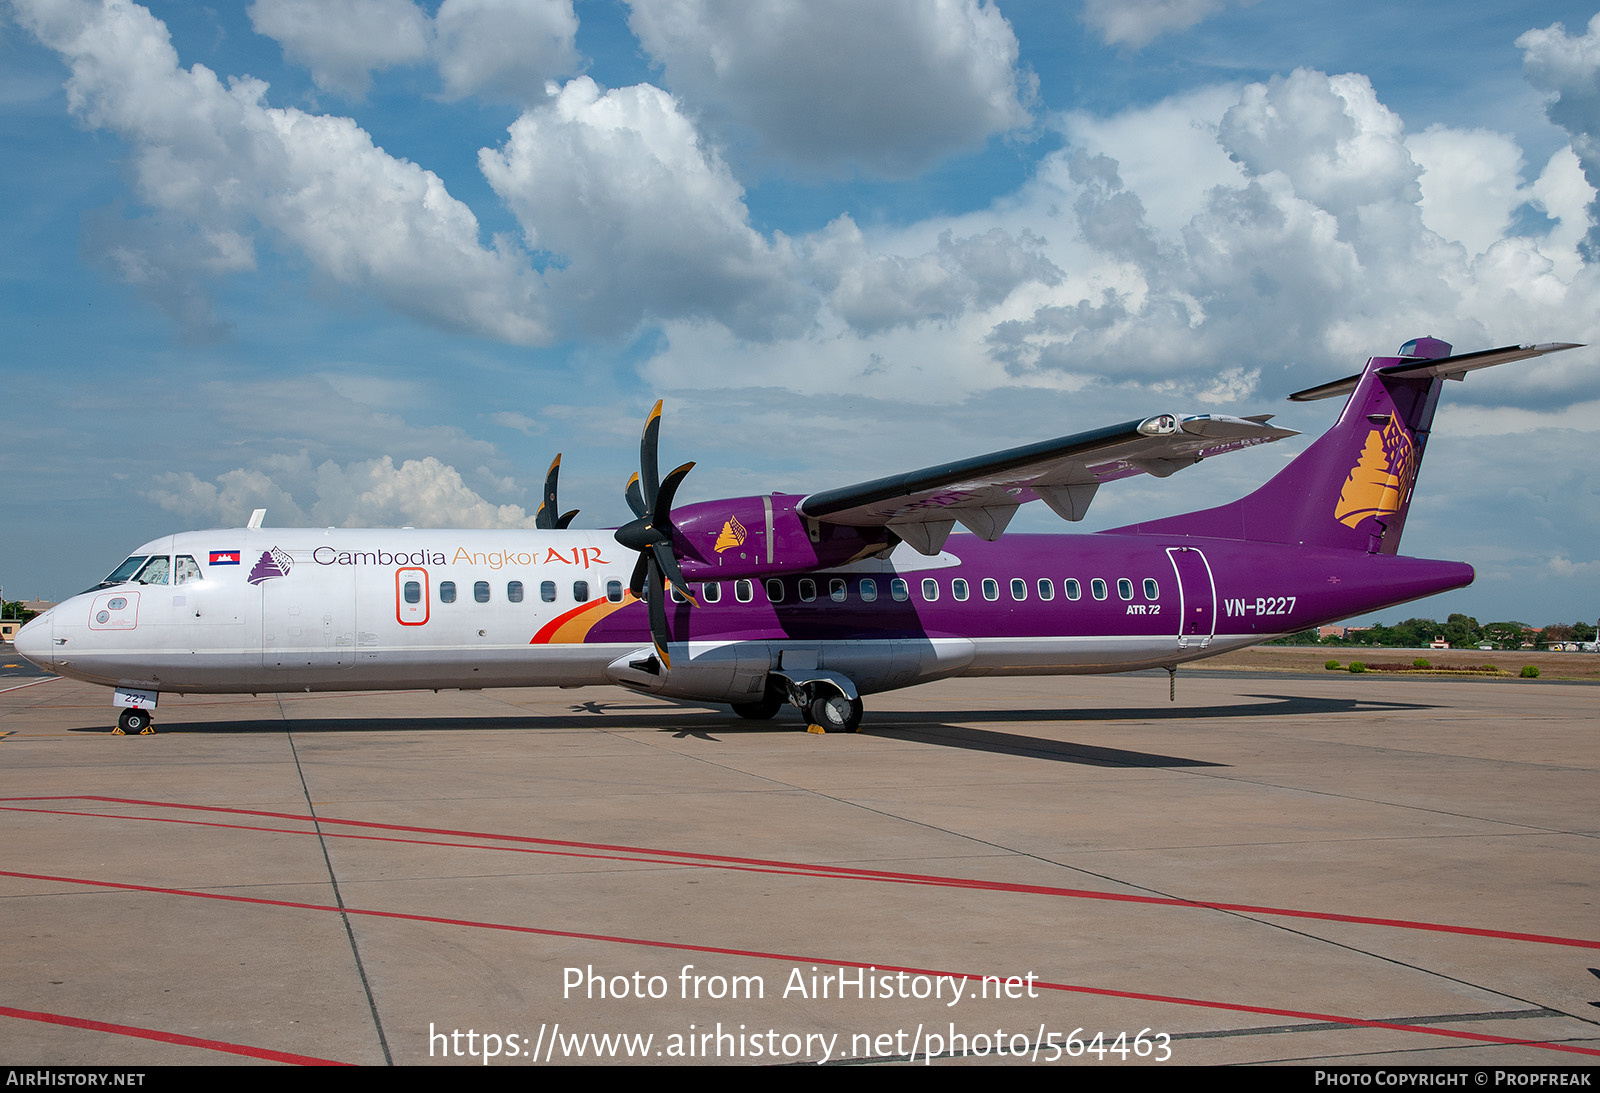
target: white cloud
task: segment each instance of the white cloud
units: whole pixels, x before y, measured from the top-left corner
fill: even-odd
[[[667,343],[645,371],[651,381],[683,388],[719,387],[736,373],[747,386],[772,385],[802,393],[833,389],[925,401],[958,401],[1011,384],[1092,393],[1097,384],[1121,384],[1208,405],[1236,404],[1266,382],[1282,392],[1347,373],[1364,358],[1429,332],[1468,350],[1520,340],[1582,340],[1600,318],[1597,276],[1560,238],[1586,194],[1569,158],[1555,157],[1535,184],[1522,185],[1520,149],[1501,134],[1436,129],[1408,138],[1401,119],[1378,100],[1366,77],[1300,71],[1264,84],[1197,92],[1108,119],[1064,118],[1070,145],[1044,159],[1027,185],[989,210],[897,228],[864,228],[846,216],[795,242],[824,296],[815,327],[759,346],[695,324],[668,324]],[[1574,363],[1473,378],[1466,397],[1540,408],[1593,389],[1589,370]],[[1559,221],[1546,235],[1514,235],[1513,213],[1529,201],[1545,203]],[[976,240],[1005,260],[991,279],[975,278],[958,254]],[[1115,156],[1127,154],[1139,182],[1131,183]],[[1146,213],[1145,190],[1157,195],[1160,219]],[[1451,173],[1477,155],[1480,174]]]
[[[801,5],[785,0],[631,0],[630,27],[665,74],[666,86],[716,119],[725,118],[756,133],[765,144],[791,160],[825,170],[855,167],[892,175],[908,174],[953,152],[979,146],[988,136],[1026,124],[1029,118],[1019,93],[1026,81],[1017,68],[1019,46],[1008,22],[994,5],[973,0],[819,0]]]
[[[1589,210],[1596,199],[1597,191],[1585,178],[1582,165],[1569,145],[1553,153],[1540,175],[1528,189],[1531,204],[1556,221],[1542,247],[1555,265],[1558,274],[1563,280],[1571,281],[1583,261],[1579,247],[1592,226]]]
[[[238,468],[218,476],[214,482],[204,481],[190,472],[173,472],[158,476],[156,486],[145,491],[143,496],[163,508],[187,519],[215,526],[243,526],[254,509],[266,508],[275,526],[307,525],[309,519],[288,493],[276,485],[268,475],[258,470]]]
[[[448,94],[457,98],[475,94],[531,105],[543,98],[546,81],[576,71],[579,64],[575,46],[578,22],[570,0],[443,0],[435,20],[437,64]]]
[[[763,337],[806,320],[809,293],[793,278],[798,266],[784,237],[770,242],[750,226],[740,184],[667,93],[647,84],[603,92],[589,77],[571,81],[545,105],[523,114],[511,127],[503,148],[479,152],[483,174],[523,227],[528,246],[553,257],[545,277],[560,304],[582,328],[599,332],[625,331],[642,318],[711,317],[746,336]]]
[[[1570,36],[1561,23],[1527,31],[1516,40],[1516,45],[1524,50],[1524,71],[1534,86],[1554,96],[1547,108],[1549,119],[1567,131],[1590,187],[1600,191],[1600,14],[1593,16],[1584,35]],[[1592,226],[1583,245],[1590,261],[1600,258],[1600,216],[1591,216]]]
[[[1329,76],[1307,69],[1296,69],[1289,77],[1273,77],[1268,83],[1247,85],[1239,102],[1222,117],[1220,139],[1230,155],[1255,177],[1280,170],[1290,181],[1296,194],[1345,221],[1364,206],[1381,203],[1415,204],[1421,195],[1416,183],[1420,170],[1404,146],[1402,121],[1378,101],[1368,78],[1357,74]]]
[[[804,242],[817,282],[829,291],[828,301],[833,310],[856,332],[871,334],[899,325],[955,317],[970,308],[993,307],[1025,283],[1056,284],[1063,275],[1041,252],[1043,241],[1025,232],[1018,238],[997,227],[979,235],[956,239],[948,229],[941,234],[934,250],[910,258],[870,250],[859,228],[849,216],[842,216]]]
[[[1106,43],[1127,45],[1137,49],[1163,34],[1189,28],[1223,8],[1223,0],[1085,0],[1083,18],[1091,26],[1100,31]]]
[[[341,283],[368,292],[394,309],[436,326],[528,344],[550,336],[538,282],[514,247],[480,245],[478,221],[432,172],[382,152],[353,120],[265,106],[266,84],[239,78],[225,85],[204,65],[181,69],[165,27],[144,8],[128,4],[95,5],[76,0],[18,0],[19,20],[66,60],[73,71],[67,85],[70,106],[86,123],[115,132],[128,142],[134,186],[169,239],[179,223],[231,269],[248,267],[257,224],[305,255],[317,270]],[[113,259],[133,279],[182,281],[194,293],[204,261],[128,241]]]
[[[287,58],[308,68],[318,87],[356,97],[366,94],[372,70],[422,61],[429,50],[430,29],[428,16],[410,0],[254,0],[247,11],[256,32],[279,41]]]
[[[570,0],[444,0],[433,18],[411,0],[254,0],[248,11],[255,31],[279,41],[286,58],[309,69],[317,87],[355,98],[366,95],[372,72],[394,66],[435,61],[449,98],[476,95],[528,104],[539,101],[546,81],[572,72],[579,66],[575,46],[578,21]]]
[[[1446,240],[1463,243],[1470,255],[1481,254],[1506,234],[1518,206],[1525,202],[1519,185],[1524,161],[1519,148],[1509,136],[1484,130],[1460,131],[1437,125],[1405,139],[1405,145],[1420,168],[1421,206],[1424,225]]]
[[[421,527],[501,529],[534,527],[534,518],[519,505],[496,505],[466,485],[459,471],[433,457],[405,460],[398,467],[390,455],[343,465],[328,460],[312,469],[306,461],[280,460],[263,468],[235,468],[208,482],[188,472],[165,474],[145,496],[164,508],[190,518],[238,526],[254,508],[266,507],[272,526]],[[295,494],[279,483],[287,480]]]

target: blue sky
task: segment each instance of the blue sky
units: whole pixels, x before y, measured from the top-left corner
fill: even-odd
[[[1162,411],[1264,413],[1313,436],[1332,422],[1334,403],[1290,406],[1282,398],[1428,333],[1465,351],[1522,341],[1600,341],[1600,27],[1595,4],[1232,3],[1225,0],[986,4],[960,0],[787,3],[757,1],[257,0],[249,6],[0,0],[0,259],[8,519],[0,566],[6,597],[62,597],[90,584],[140,542],[169,530],[241,524],[255,506],[280,525],[518,526],[529,518],[548,459],[563,450],[563,502],[592,527],[619,524],[644,411],[665,397],[664,460],[699,460],[683,500],[775,490],[803,493]],[[1600,611],[1597,349],[1585,349],[1450,384],[1419,481],[1404,552],[1471,561],[1477,585],[1399,612],[1567,622]],[[1303,445],[1299,438],[1100,494],[1086,531],[1227,500],[1265,479]],[[1043,510],[1013,528],[1066,530]]]

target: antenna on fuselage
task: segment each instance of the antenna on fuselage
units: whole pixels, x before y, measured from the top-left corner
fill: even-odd
[[[247,525],[247,529],[260,529],[263,525],[267,509],[263,508],[254,509]]]

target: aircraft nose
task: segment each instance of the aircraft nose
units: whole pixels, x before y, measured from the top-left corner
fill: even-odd
[[[48,670],[53,667],[53,611],[48,611],[24,625],[14,637],[14,648],[17,653],[37,666]]]

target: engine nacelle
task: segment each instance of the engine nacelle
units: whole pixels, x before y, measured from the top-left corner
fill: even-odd
[[[674,548],[687,581],[715,581],[832,568],[888,548],[891,536],[884,527],[858,528],[807,520],[796,511],[802,496],[775,494],[705,502],[673,508]]]

